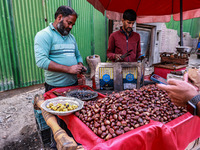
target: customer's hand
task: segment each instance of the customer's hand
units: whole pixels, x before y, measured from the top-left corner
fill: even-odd
[[[198,93],[195,87],[189,83],[188,82],[174,79],[169,79],[168,82],[169,85],[159,84],[157,84],[158,88],[159,88],[168,92],[169,97],[170,97],[172,102],[176,105],[183,106],[185,106],[187,102],[188,101],[194,97],[194,96],[198,94]]]

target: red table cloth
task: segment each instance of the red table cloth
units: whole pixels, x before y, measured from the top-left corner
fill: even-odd
[[[186,148],[189,143],[200,137],[200,117],[191,115],[190,113],[187,113],[171,121],[166,124],[159,122],[151,120],[149,124],[140,127],[121,135],[107,141],[104,140],[99,137],[90,129],[78,118],[74,115],[66,116],[58,116],[64,120],[75,139],[79,143],[81,143],[86,150],[145,150],[175,150],[182,150]],[[49,91],[44,94],[45,99],[53,98],[57,96],[51,92],[56,91],[61,93],[69,90],[78,89],[93,90],[88,86],[82,85],[84,86],[76,86],[60,88],[56,88]],[[105,95],[99,93],[99,98],[105,97]]]

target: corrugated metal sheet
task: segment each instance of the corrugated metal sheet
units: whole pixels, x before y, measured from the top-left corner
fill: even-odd
[[[15,33],[16,47],[19,63],[18,69],[19,73],[20,87],[24,87],[43,82],[44,81],[43,76],[42,70],[37,68],[35,64],[34,51],[34,37],[37,32],[45,27],[44,13],[43,8],[44,10],[44,7],[41,0],[19,0],[17,1],[12,1],[13,3],[12,4],[14,17]]]
[[[86,64],[86,57],[90,55],[91,55],[94,50],[94,35],[93,22],[92,9],[91,5],[87,2],[83,3],[82,0],[77,0],[73,1],[73,0],[71,2],[71,7],[77,12],[78,16],[78,18],[75,25],[72,30],[72,34],[75,36],[79,50],[83,58],[84,64]],[[83,8],[85,9],[82,9]]]
[[[43,83],[44,79],[43,70],[38,68],[35,63],[34,50],[34,38],[37,32],[49,25],[49,23],[54,21],[54,15],[57,8],[62,5],[68,5],[75,9],[79,16],[75,25],[72,31],[72,33],[76,38],[79,49],[84,60],[84,64],[86,65],[86,57],[95,53],[101,56],[101,59],[105,60],[104,58],[106,55],[105,51],[106,47],[105,36],[106,31],[105,28],[105,20],[104,16],[92,7],[87,1],[77,0],[16,0],[0,0],[0,11],[2,15],[0,17],[0,39],[1,37],[0,44],[0,91],[1,91]]]
[[[105,62],[107,57],[106,56],[106,52],[108,44],[107,42],[108,40],[108,30],[107,30],[108,28],[107,19],[106,17],[101,14],[103,13],[101,13],[95,9],[94,10],[94,36],[95,50],[95,54],[99,54],[97,55],[101,56],[101,61],[104,62]]]
[[[46,0],[44,1],[45,9],[45,13],[46,13],[45,15],[47,19],[47,25],[49,25],[49,23],[54,22],[55,18],[54,19],[54,15],[58,7],[62,5],[68,5],[69,7],[69,1],[67,0]]]
[[[71,7],[78,13],[79,17],[77,20],[75,27],[74,25],[73,33],[77,41],[79,49],[84,60],[84,64],[86,64],[86,57],[90,55],[96,54],[100,55],[101,59],[101,61],[105,61],[106,59],[106,48],[107,44],[105,40],[106,40],[106,36],[108,36],[107,31],[105,28],[105,18],[100,12],[93,8],[94,7],[87,2],[83,3],[83,1],[81,0],[71,1],[71,2]]]
[[[1,0],[1,11],[2,15],[0,20],[1,24],[0,28],[1,38],[1,46],[0,50],[1,54],[0,56],[1,66],[1,70],[0,91],[2,91],[22,87],[24,87],[44,82],[43,71],[35,66],[34,50],[33,46],[34,42],[34,37],[37,32],[45,27],[45,22],[43,12],[43,6],[41,0],[20,0],[16,1],[8,0]]]
[[[11,39],[12,40],[11,28],[10,19],[11,21],[8,3],[7,1],[0,1],[0,15],[1,13],[0,20],[0,54],[1,52],[0,59],[0,89],[1,91],[4,90],[12,89],[14,86],[14,76],[12,68],[12,59],[10,53],[13,49],[13,43],[10,43]]]

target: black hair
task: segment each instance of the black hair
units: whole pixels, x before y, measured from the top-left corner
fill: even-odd
[[[135,21],[137,17],[137,15],[135,11],[131,9],[126,9],[128,10],[125,10],[123,14],[123,18],[124,20]]]
[[[63,5],[64,6],[60,6],[57,10],[55,14],[55,20],[57,18],[59,14],[62,14],[64,18],[65,17],[69,15],[75,15],[77,19],[78,17],[77,13],[71,8],[71,7]]]

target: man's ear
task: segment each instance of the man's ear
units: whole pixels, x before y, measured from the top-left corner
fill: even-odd
[[[57,21],[60,22],[61,21],[63,16],[61,15],[63,14],[59,14],[57,17]]]

